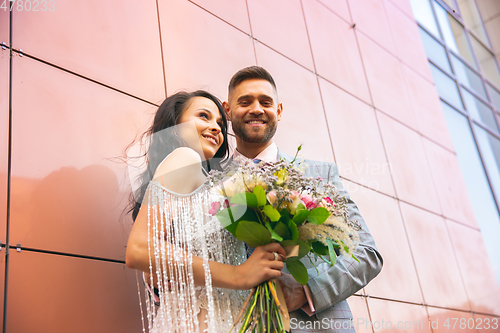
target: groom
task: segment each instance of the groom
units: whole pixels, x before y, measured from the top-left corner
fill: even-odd
[[[363,287],[379,273],[382,267],[382,259],[376,248],[374,241],[356,206],[342,186],[338,174],[337,168],[334,164],[308,160],[304,160],[307,165],[306,176],[320,176],[325,182],[333,182],[338,190],[348,199],[349,219],[358,221],[362,227],[358,232],[360,240],[354,255],[360,260],[359,264],[351,258],[339,256],[336,264],[332,267],[323,262],[316,262],[317,272],[307,258],[301,260],[308,267],[309,281],[306,286],[299,285],[288,273],[279,278],[290,314],[290,327],[292,332],[355,332],[350,309],[345,300]],[[277,124],[283,113],[283,106],[278,101],[276,86],[273,78],[263,67],[251,66],[240,70],[230,79],[228,101],[223,104],[231,121],[237,144],[234,156],[242,155],[247,158],[271,162],[284,158],[291,161],[291,157],[281,152],[273,141],[273,137],[277,129]]]

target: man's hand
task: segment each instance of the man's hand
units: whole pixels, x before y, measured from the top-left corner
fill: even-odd
[[[291,312],[300,308],[307,303],[307,299],[304,290],[303,286],[296,281],[292,276],[292,275],[282,272],[282,276],[277,279],[280,283],[285,299],[286,304],[289,312]]]

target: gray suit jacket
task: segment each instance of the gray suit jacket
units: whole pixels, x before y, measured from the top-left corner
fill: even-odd
[[[333,267],[322,261],[315,262],[319,274],[306,257],[302,261],[308,270],[309,276],[308,285],[312,294],[312,299],[317,313],[310,317],[300,309],[290,313],[291,332],[295,333],[316,332],[355,332],[352,322],[352,314],[346,299],[362,288],[380,272],[383,262],[382,258],[376,247],[373,239],[356,205],[350,198],[339,178],[338,170],[335,164],[310,160],[305,160],[307,167],[305,175],[309,177],[315,177],[320,176],[324,182],[332,182],[344,197],[348,200],[349,220],[357,220],[363,228],[359,231],[359,245],[354,253],[360,261],[359,265],[354,259],[343,256],[339,256],[336,263]],[[280,151],[278,157],[290,161],[294,158]]]

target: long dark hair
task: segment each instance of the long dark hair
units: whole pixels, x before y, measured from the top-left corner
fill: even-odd
[[[177,125],[183,113],[189,104],[190,100],[195,97],[203,97],[209,99],[214,102],[218,109],[222,119],[221,131],[225,140],[212,159],[203,162],[203,166],[208,172],[212,169],[221,170],[220,163],[227,159],[229,152],[227,140],[227,121],[225,111],[219,99],[205,90],[198,90],[193,92],[179,92],[170,96],[161,104],[156,113],[151,127],[144,133],[140,136],[141,140],[146,138],[147,142],[145,143],[148,147],[146,153],[136,158],[146,157],[147,169],[140,176],[138,180],[139,186],[137,190],[130,195],[128,213],[132,212],[132,216],[135,221],[144,197],[147,187],[160,163],[164,160],[167,155],[177,148],[187,146],[186,142],[178,136],[172,131],[163,131],[161,135],[153,135],[156,133],[173,126]]]

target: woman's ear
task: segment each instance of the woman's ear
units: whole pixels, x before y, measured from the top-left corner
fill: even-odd
[[[222,104],[222,105],[226,112],[228,122],[229,121],[231,121],[231,119],[230,114],[231,116],[230,110],[229,103],[225,101]]]

